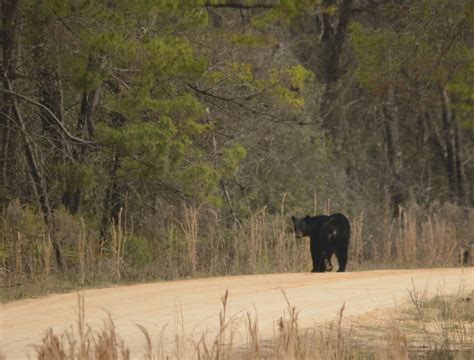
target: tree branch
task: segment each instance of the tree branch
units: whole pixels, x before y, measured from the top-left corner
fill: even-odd
[[[248,9],[254,9],[259,8],[270,9],[275,8],[278,4],[280,0],[255,0],[251,1],[245,0],[220,0],[216,1],[210,0],[205,0],[204,6],[208,7],[219,8],[225,8]]]
[[[366,3],[358,6],[351,9],[351,13],[369,13],[373,15],[375,15],[378,7],[387,3],[389,2],[386,0],[370,0]]]
[[[0,89],[0,92],[10,95],[25,101],[38,107],[42,109],[48,113],[63,133],[71,140],[77,143],[87,144],[91,144],[91,142],[85,140],[77,137],[69,133],[67,129],[65,128],[63,124],[50,109],[46,106],[24,95],[8,90],[4,89]]]
[[[200,89],[193,85],[188,83],[187,86],[201,95],[227,102],[235,105],[247,111],[257,115],[261,116],[270,121],[276,123],[285,123],[299,125],[308,125],[310,124],[301,121],[297,122],[291,121],[278,120],[278,117],[272,114],[268,113],[249,107],[244,104],[240,102],[235,100],[235,98],[229,98],[217,95],[207,91]]]

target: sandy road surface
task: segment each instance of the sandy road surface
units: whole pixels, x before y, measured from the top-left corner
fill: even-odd
[[[221,308],[220,299],[227,288],[229,291],[229,309],[231,314],[257,313],[261,333],[271,334],[276,320],[283,315],[286,305],[281,289],[286,293],[291,304],[299,309],[301,326],[310,326],[317,322],[334,319],[337,311],[345,301],[345,315],[357,316],[378,308],[390,307],[407,300],[407,290],[412,287],[412,279],[418,289],[425,289],[435,293],[439,288],[446,293],[456,292],[462,284],[465,290],[474,290],[474,268],[460,269],[399,270],[314,274],[306,273],[244,276],[192,280],[118,287],[85,291],[86,322],[93,326],[101,326],[108,310],[112,315],[118,332],[132,351],[137,351],[145,341],[136,324],[144,326],[153,336],[161,333],[163,326],[167,325],[165,333],[171,336],[180,331],[183,322],[185,331],[197,334],[217,328],[219,312]],[[45,298],[25,300],[0,305],[0,351],[10,359],[24,359],[27,353],[34,354],[32,345],[39,341],[47,327],[59,332],[76,323],[77,314],[77,293],[46,296]],[[177,321],[177,314],[181,314],[183,321]]]

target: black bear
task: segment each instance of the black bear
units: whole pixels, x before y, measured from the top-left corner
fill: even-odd
[[[303,218],[297,218],[292,215],[293,224],[296,237],[300,238],[306,236],[310,236],[310,249],[312,258],[313,266],[312,272],[323,272],[332,270],[331,257],[335,254],[339,264],[338,272],[344,272],[346,268],[348,257],[348,251],[350,235],[350,224],[348,219],[343,214],[337,213],[329,216],[323,215],[312,217],[308,215]]]

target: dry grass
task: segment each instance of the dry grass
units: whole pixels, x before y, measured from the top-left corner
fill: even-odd
[[[93,222],[72,216],[61,210],[56,212],[54,224],[49,228],[44,227],[41,216],[13,201],[5,212],[0,228],[0,281],[3,288],[3,301],[53,291],[69,290],[83,286],[87,287],[116,282],[128,282],[238,274],[282,272],[304,272],[310,269],[309,239],[295,240],[283,199],[279,214],[268,214],[266,207],[252,214],[245,220],[228,224],[214,208],[203,205],[196,207],[184,205],[180,216],[165,223],[153,217],[142,220],[148,225],[137,232],[130,228],[124,213],[120,212],[118,224],[111,224],[108,241],[100,241]],[[351,215],[352,232],[348,271],[375,268],[453,266],[459,265],[458,249],[469,246],[470,237],[474,230],[474,213],[450,204],[422,210],[415,203],[407,209],[400,209],[398,218],[392,219],[385,214],[378,219],[361,211]],[[58,269],[55,265],[52,243],[60,243],[64,261],[63,269]],[[331,206],[328,200],[323,206],[329,210]]]
[[[404,326],[413,328],[417,332],[416,341],[423,347],[427,348],[429,352],[434,353],[445,354],[456,352],[462,353],[467,352],[472,355],[474,354],[474,305],[473,301],[474,291],[467,295],[461,288],[455,296],[448,296],[441,292],[437,295],[431,298],[427,297],[426,292],[419,291],[414,287],[409,293],[410,299],[410,306],[406,314]]]
[[[121,359],[140,358],[152,360],[197,359],[207,360],[262,359],[294,360],[327,359],[337,360],[348,359],[470,359],[474,352],[473,323],[473,304],[468,300],[474,293],[454,296],[439,295],[429,299],[424,292],[414,288],[409,293],[408,305],[390,316],[384,315],[383,324],[379,322],[361,337],[356,336],[363,330],[353,323],[349,326],[344,324],[344,304],[339,310],[334,321],[307,329],[301,329],[299,325],[299,312],[290,303],[284,294],[287,305],[286,311],[275,325],[273,336],[264,337],[259,331],[257,314],[231,315],[227,309],[231,299],[227,291],[221,298],[222,307],[218,319],[217,331],[205,333],[196,339],[196,334],[177,333],[174,337],[165,336],[165,327],[157,337],[152,337],[146,328],[137,325],[143,336],[143,343],[137,353],[132,353],[116,331],[114,323],[109,315],[101,329],[94,330],[86,324],[84,298],[78,294],[78,315],[77,324],[61,334],[56,334],[50,329],[40,344],[35,347],[37,359]],[[370,322],[366,318],[364,327]],[[383,341],[375,342],[376,337]]]
[[[78,295],[78,311],[77,328],[71,328],[65,331],[61,334],[55,334],[52,329],[48,329],[42,340],[41,344],[35,346],[36,358],[42,360],[81,359],[130,359],[130,352],[124,344],[124,342],[116,332],[114,323],[110,314],[100,331],[94,331],[85,323],[85,308],[83,296]]]
[[[183,333],[176,334],[173,341],[165,343],[163,331],[157,338],[153,338],[148,330],[141,325],[137,325],[143,336],[143,344],[138,353],[132,353],[117,332],[111,316],[106,319],[101,329],[94,330],[86,324],[84,298],[78,294],[78,317],[76,325],[58,335],[49,328],[39,345],[35,346],[35,357],[39,359],[82,359],[129,359],[138,357],[151,360],[178,359],[226,360],[241,359],[292,359],[296,360],[311,359],[349,359],[352,353],[350,335],[342,326],[344,306],[339,311],[337,320],[328,324],[328,330],[312,329],[300,329],[298,321],[298,312],[289,302],[284,293],[287,304],[286,312],[276,324],[273,338],[264,338],[259,332],[257,315],[253,316],[248,312],[244,316],[232,315],[228,313],[229,292],[225,292],[221,300],[222,306],[218,319],[218,327],[214,334],[204,333],[196,341],[194,336]],[[240,336],[242,330],[246,336]]]
[[[427,291],[413,287],[409,292],[407,302],[401,306],[393,309],[376,310],[352,321],[354,343],[365,348],[378,348],[378,357],[384,359],[456,359],[463,360],[471,359],[474,354],[474,305],[472,301],[474,292],[466,293],[461,287],[456,294],[447,296],[440,288],[436,296],[428,296]]]

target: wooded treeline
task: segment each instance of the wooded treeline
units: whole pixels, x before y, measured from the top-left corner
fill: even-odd
[[[374,255],[393,220],[405,225],[402,213],[417,212],[420,221],[435,213],[437,219],[448,217],[457,242],[466,242],[472,217],[474,166],[473,80],[474,76],[473,30],[474,6],[470,0],[146,0],[135,1],[41,0],[2,0],[0,119],[0,205],[3,216],[0,260],[8,275],[21,264],[35,261],[43,267],[61,269],[81,260],[76,247],[81,237],[90,246],[89,252],[127,262],[126,251],[137,255],[128,261],[152,265],[186,250],[192,264],[203,250],[202,236],[218,238],[229,259],[235,259],[240,249],[235,242],[250,221],[249,236],[255,238],[262,215],[279,216],[283,233],[285,215],[336,210],[361,220],[362,260]],[[50,244],[56,265],[45,264],[45,244]],[[35,250],[21,261],[22,245]]]

